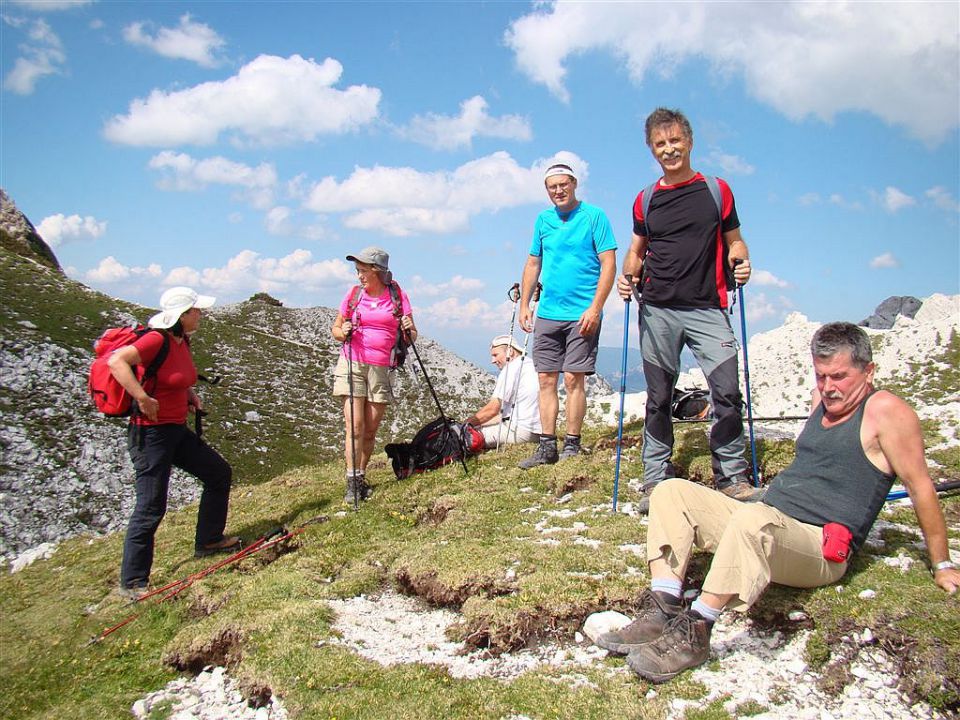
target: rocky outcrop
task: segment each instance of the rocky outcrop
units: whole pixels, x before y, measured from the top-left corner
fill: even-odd
[[[891,296],[878,305],[873,314],[859,323],[862,326],[873,329],[892,329],[898,315],[913,319],[923,303],[917,298],[910,296]]]
[[[38,233],[30,221],[19,210],[4,190],[0,187],[0,245],[16,254],[27,257],[42,263],[62,274],[62,270],[54,253]]]

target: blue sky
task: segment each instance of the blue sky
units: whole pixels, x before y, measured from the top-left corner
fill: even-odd
[[[960,4],[948,3],[606,3],[18,2],[3,0],[0,184],[40,230],[71,277],[119,298],[154,306],[164,287],[185,283],[230,303],[264,290],[291,306],[336,306],[355,276],[343,256],[373,243],[389,250],[395,276],[410,294],[421,331],[485,366],[488,338],[509,328],[512,308],[505,291],[519,280],[537,213],[548,206],[541,171],[553,158],[566,158],[581,171],[580,197],[607,210],[623,256],[630,242],[632,201],[658,174],[643,140],[643,120],[657,105],[683,109],[695,127],[694,168],[729,180],[756,273],[745,292],[750,334],[776,327],[793,310],[816,320],[862,320],[887,296],[960,292],[960,40]],[[624,304],[614,296],[608,303],[601,343],[620,346]]]

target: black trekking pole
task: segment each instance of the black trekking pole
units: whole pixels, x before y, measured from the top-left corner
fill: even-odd
[[[415,343],[404,330],[404,334],[407,335],[409,344],[412,349],[426,381],[431,394],[437,406],[443,426],[445,434],[451,432],[450,423],[442,407],[419,353]],[[457,442],[460,449],[460,460],[465,473],[469,473],[466,463],[466,448],[462,437],[458,432],[457,437]]]
[[[621,363],[620,396],[616,453],[615,474],[613,488],[612,511],[617,513],[619,479],[620,473],[625,403],[626,382],[630,316],[630,296],[624,299],[624,325]],[[626,279],[632,284],[632,275],[625,275]]]
[[[745,387],[747,395],[747,406],[749,437],[752,461],[753,487],[760,487],[754,432],[754,422],[752,412],[752,402],[749,371],[747,331],[746,326],[743,286],[740,282],[736,286],[740,307],[741,335],[743,350]],[[734,259],[734,267],[742,263],[743,259]]]

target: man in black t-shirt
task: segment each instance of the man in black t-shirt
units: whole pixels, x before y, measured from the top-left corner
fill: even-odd
[[[644,473],[641,512],[646,510],[653,487],[668,476],[673,446],[671,399],[680,369],[680,355],[684,345],[692,350],[708,381],[715,420],[709,437],[716,488],[733,499],[756,500],[746,462],[736,340],[727,315],[728,292],[749,279],[751,271],[747,246],[743,240],[732,192],[724,180],[705,177],[691,168],[693,136],[689,122],[681,112],[659,108],[646,119],[646,142],[663,171],[662,179],[638,195],[633,208],[634,230],[631,246],[625,257],[617,292],[626,300],[634,290],[626,276],[639,285],[643,300],[639,309],[640,341],[647,392],[643,452]]]

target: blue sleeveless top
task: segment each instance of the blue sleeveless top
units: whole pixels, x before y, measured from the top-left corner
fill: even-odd
[[[795,461],[772,481],[763,502],[801,522],[818,526],[833,522],[844,524],[853,534],[852,547],[854,551],[861,546],[880,511],[895,479],[895,475],[882,472],[868,460],[861,445],[860,431],[867,400],[865,399],[853,416],[842,423],[829,428],[823,428],[824,407],[821,402],[807,421],[797,441]]]

